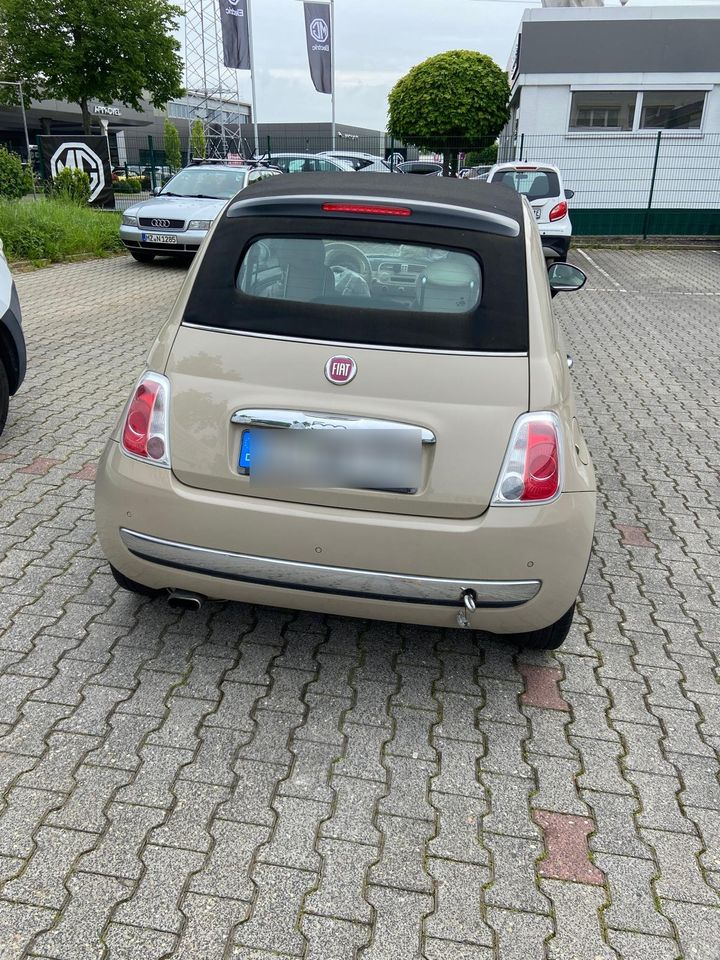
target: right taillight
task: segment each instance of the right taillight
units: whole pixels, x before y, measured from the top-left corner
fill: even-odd
[[[126,412],[122,430],[121,446],[124,453],[130,456],[159,466],[170,467],[168,417],[170,386],[168,379],[160,374],[146,372],[139,380],[134,390]]]
[[[552,208],[549,214],[549,220],[552,222],[561,219],[567,215],[568,209],[567,201],[562,200]]]
[[[560,494],[562,486],[562,450],[560,424],[557,415],[551,412],[523,414],[515,423],[504,462],[492,499],[493,505],[534,504],[551,501]]]

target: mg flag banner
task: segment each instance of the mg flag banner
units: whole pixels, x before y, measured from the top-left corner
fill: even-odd
[[[223,62],[226,67],[244,70],[251,70],[251,64],[248,21],[247,0],[219,0],[219,5],[223,44]]]
[[[43,169],[43,178],[47,181],[53,180],[64,168],[78,169],[88,174],[90,183],[90,195],[89,202],[91,206],[114,208],[115,204],[112,186],[112,177],[107,139],[103,136],[43,136],[39,137]]]
[[[326,94],[332,94],[332,45],[330,9],[329,3],[304,2],[304,11],[308,57],[310,70],[313,83],[317,91]]]

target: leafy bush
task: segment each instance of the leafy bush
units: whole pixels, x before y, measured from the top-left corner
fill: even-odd
[[[81,205],[86,205],[89,200],[91,191],[89,174],[82,170],[66,167],[60,171],[49,185],[49,193],[51,197],[59,201]]]
[[[182,165],[181,147],[179,134],[177,129],[167,116],[164,121],[164,139],[165,155],[167,163],[173,171],[179,169]]]
[[[206,140],[202,122],[197,118],[192,124],[191,128],[190,151],[190,155],[192,159],[204,159],[206,155]]]
[[[96,210],[53,199],[34,202],[0,201],[0,235],[3,239],[6,257],[10,260],[59,261],[72,256],[104,256],[122,249],[118,234],[121,214]]]
[[[467,167],[489,165],[493,165],[497,162],[498,150],[498,143],[495,142],[481,150],[471,151],[465,155],[464,164]]]
[[[23,168],[22,162],[19,155],[9,151],[4,147],[0,147],[0,197],[8,199],[19,199],[26,193],[32,191],[32,180],[30,171]]]
[[[113,182],[113,190],[117,193],[133,194],[142,192],[142,177],[128,177],[126,178],[119,178]]]

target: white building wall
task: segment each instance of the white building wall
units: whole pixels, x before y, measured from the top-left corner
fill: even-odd
[[[550,162],[560,167],[567,187],[576,191],[571,205],[581,208],[644,208],[648,201],[657,145],[657,131],[638,131],[618,133],[570,132],[568,128],[572,89],[690,90],[708,88],[701,131],[661,131],[652,207],[657,208],[720,208],[720,92],[720,75],[684,75],[681,82],[675,74],[569,75],[519,76],[516,86],[519,90],[517,137],[514,154],[518,159]]]

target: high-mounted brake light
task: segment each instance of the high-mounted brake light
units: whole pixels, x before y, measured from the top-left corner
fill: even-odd
[[[516,166],[514,169],[517,171],[523,171],[521,172],[530,171],[534,171],[538,169],[536,166]]]
[[[558,220],[566,216],[568,209],[567,201],[562,200],[552,208],[549,214],[549,220],[554,221]]]
[[[168,413],[170,386],[167,378],[159,374],[146,372],[137,383],[128,406],[122,430],[121,448],[126,455],[160,466],[170,467],[168,425]]]
[[[505,459],[492,499],[493,505],[535,504],[551,501],[560,494],[562,486],[562,450],[560,425],[557,415],[551,412],[523,414],[515,423]]]
[[[396,207],[366,204],[331,202],[322,203],[322,210],[326,212],[358,214],[387,216],[394,217],[408,217],[412,215],[412,209],[404,207]]]

